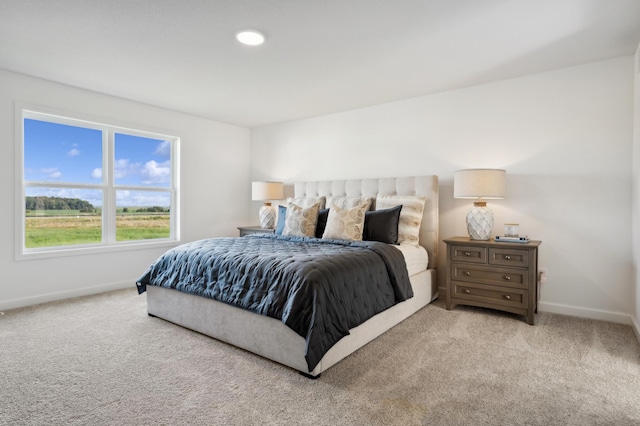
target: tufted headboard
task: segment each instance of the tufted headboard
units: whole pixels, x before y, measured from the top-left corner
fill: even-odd
[[[303,197],[329,196],[336,197],[371,197],[375,199],[377,194],[390,195],[417,195],[426,197],[419,237],[419,244],[425,248],[429,255],[429,268],[436,268],[438,247],[438,177],[434,175],[421,176],[348,180],[305,182],[294,182],[294,197]]]

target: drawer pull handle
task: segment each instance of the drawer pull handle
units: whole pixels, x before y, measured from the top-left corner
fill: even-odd
[[[471,293],[469,289],[465,289],[464,291],[466,294],[470,294]]]
[[[511,277],[510,276],[506,276],[503,278],[507,281],[510,281],[511,279]]]
[[[510,300],[511,298],[511,296],[507,294],[505,296],[504,294],[504,298],[507,300]]]
[[[504,258],[506,260],[511,260],[511,256],[507,255],[505,255]]]
[[[465,252],[465,256],[469,257],[470,256],[471,256],[470,252]]]
[[[468,276],[472,275],[471,274],[469,271],[465,271],[465,275]]]

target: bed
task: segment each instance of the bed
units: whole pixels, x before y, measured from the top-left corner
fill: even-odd
[[[159,285],[141,285],[140,280],[137,284],[140,292],[146,290],[148,314],[155,316],[236,346],[294,369],[309,377],[317,378],[321,373],[428,304],[437,297],[436,273],[438,238],[438,176],[414,176],[412,177],[309,182],[294,183],[294,196],[296,200],[322,198],[329,200],[364,198],[373,200],[370,209],[375,210],[377,202],[381,203],[381,197],[420,197],[424,202],[416,243],[426,255],[423,266],[417,268],[407,244],[394,245],[392,249],[386,249],[384,243],[346,243],[368,253],[375,250],[387,252],[392,256],[401,251],[407,265],[410,297],[394,303],[350,329],[345,330],[345,335],[336,338],[310,362],[310,337],[286,324],[283,319],[272,316],[265,311],[263,315],[249,309],[233,306],[218,300]],[[231,247],[239,246],[238,253],[249,253],[254,245],[272,245],[288,239],[282,236],[263,235],[221,239]],[[209,242],[194,242],[198,247]],[[175,263],[176,257],[164,263]],[[329,245],[334,245],[334,241],[325,241]]]

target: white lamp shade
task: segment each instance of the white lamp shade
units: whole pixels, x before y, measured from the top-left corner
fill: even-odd
[[[284,186],[282,182],[252,182],[252,200],[279,200],[284,198]]]
[[[506,190],[506,171],[498,169],[468,169],[456,171],[454,175],[454,198],[469,198],[474,199],[478,198],[489,199],[499,199],[504,198]]]

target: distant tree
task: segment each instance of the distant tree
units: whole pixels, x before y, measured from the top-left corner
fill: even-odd
[[[67,198],[57,197],[39,196],[33,197],[28,195],[25,199],[25,206],[26,210],[77,210],[81,212],[94,212],[95,208],[92,204],[87,201],[76,198]]]
[[[166,208],[159,206],[152,206],[150,207],[145,208],[138,210],[141,211],[151,213],[166,212],[167,210]]]

